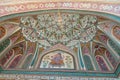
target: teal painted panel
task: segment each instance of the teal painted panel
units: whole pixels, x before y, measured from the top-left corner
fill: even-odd
[[[40,72],[34,71],[17,71],[11,70],[13,71],[6,70],[5,71],[1,71],[1,73],[6,74],[17,74],[15,73],[20,74],[37,74],[41,75],[39,74],[44,75],[53,75],[66,76],[92,76],[90,77],[94,76],[98,77],[97,76],[101,77],[99,76],[104,77],[115,77],[119,76],[113,73],[105,73],[91,72],[67,72],[63,71],[65,72],[61,72],[55,71],[57,72],[43,71],[38,71]]]
[[[3,70],[1,66],[0,65],[0,70]]]
[[[1,43],[0,44],[0,53],[10,44],[10,40],[8,39],[7,39]]]
[[[87,70],[94,70],[92,63],[89,56],[85,55],[84,54],[84,59],[85,65]]]
[[[112,49],[120,56],[120,49],[110,38],[109,40],[109,44]]]
[[[23,69],[27,69],[29,67],[31,60],[33,56],[34,55],[29,55],[26,59],[22,67]]]

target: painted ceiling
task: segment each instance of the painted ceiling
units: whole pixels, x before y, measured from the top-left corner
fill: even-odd
[[[17,74],[15,73],[24,74],[35,74],[40,75],[38,74],[55,75],[63,75],[68,76],[66,75],[81,76],[92,76],[97,75],[95,76],[110,77],[118,77],[120,72],[120,14],[119,9],[120,11],[119,1],[114,0],[110,2],[106,1],[105,3],[101,3],[102,0],[98,0],[100,4],[93,0],[93,3],[89,0],[85,2],[62,2],[58,1],[49,2],[45,1],[41,2],[40,1],[32,3],[32,1],[24,0],[20,3],[16,3],[17,0],[13,0],[13,3],[9,2],[9,0],[1,1],[0,10],[0,38],[0,72],[3,74]],[[111,3],[114,2],[114,4]]]

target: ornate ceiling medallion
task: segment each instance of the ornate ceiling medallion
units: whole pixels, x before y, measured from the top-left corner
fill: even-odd
[[[42,14],[35,16],[37,17],[29,16],[25,17],[21,17],[20,27],[22,27],[22,32],[24,37],[28,40],[32,42],[38,42],[42,44],[41,41],[45,40],[45,43],[46,41],[48,45],[53,45],[59,43],[61,43],[67,45],[70,41],[75,40],[77,40],[83,43],[88,42],[91,40],[92,40],[96,33],[97,22],[97,18],[96,16],[86,15],[75,14],[67,13],[45,13],[47,14]]]

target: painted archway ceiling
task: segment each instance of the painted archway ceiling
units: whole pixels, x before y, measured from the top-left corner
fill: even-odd
[[[53,68],[54,70],[54,66],[62,64],[62,67],[55,67],[59,70],[66,69],[73,69],[77,71],[99,71],[103,72],[107,71],[108,72],[115,71],[115,70],[119,64],[120,54],[120,50],[119,52],[120,46],[120,25],[116,22],[107,18],[95,15],[87,14],[80,13],[79,11],[73,12],[70,10],[55,10],[51,11],[47,10],[49,11],[43,11],[36,14],[29,15],[25,13],[24,16],[15,17],[0,22],[0,64],[3,69],[12,70],[10,69],[21,70],[44,70],[44,68],[49,70]],[[62,53],[66,54],[61,56],[64,56],[65,63],[66,66],[64,68],[63,65],[64,61],[58,64],[57,62],[50,62],[55,53]],[[42,60],[44,63],[47,59],[49,64],[52,64],[52,68],[48,66],[49,67],[44,67],[45,65],[41,66],[42,64]],[[71,62],[72,68],[68,67],[67,64],[68,59],[72,61],[68,61],[69,62]],[[82,57],[76,57],[81,54],[82,54]],[[60,56],[61,54],[57,54],[54,56]],[[87,55],[91,57],[92,58],[88,59]],[[88,61],[90,60],[92,61],[88,63],[85,61]],[[97,63],[98,67],[95,66]],[[44,55],[46,54],[46,55],[44,59]],[[80,67],[80,69],[77,68]],[[83,58],[81,59],[78,58]]]
[[[86,15],[84,16],[79,14],[57,13],[53,13],[49,14],[45,14],[37,15],[37,20],[36,20],[32,17],[22,17],[20,23],[21,21],[20,26],[21,26],[23,35],[26,39],[31,41],[32,42],[38,42],[42,44],[44,42],[40,42],[43,41],[47,43],[42,45],[47,46],[48,46],[56,44],[56,43],[69,44],[69,42],[74,40],[79,41],[84,43],[90,41],[95,36],[96,32],[97,22],[97,18],[94,16]]]

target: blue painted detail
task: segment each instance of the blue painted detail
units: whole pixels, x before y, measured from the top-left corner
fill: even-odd
[[[39,46],[38,48],[38,44],[37,42],[35,53],[34,55],[31,63],[30,66],[33,66],[36,60],[37,60],[38,50]]]
[[[80,43],[79,41],[78,48],[78,53],[79,59],[78,57],[80,64],[80,65],[83,69],[85,67],[83,61],[82,57],[82,53]]]

